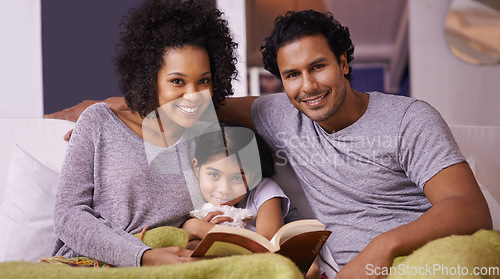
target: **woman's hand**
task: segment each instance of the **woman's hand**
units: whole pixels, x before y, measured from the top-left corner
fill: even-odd
[[[179,263],[195,261],[201,258],[190,258],[192,251],[184,248],[178,247],[168,247],[164,248],[160,248],[148,250],[144,253],[141,259],[141,266],[150,266],[165,265]]]

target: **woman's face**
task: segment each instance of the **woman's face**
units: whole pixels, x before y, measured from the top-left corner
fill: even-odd
[[[179,48],[171,48],[166,51],[163,57],[164,64],[157,73],[157,89],[160,108],[160,115],[164,115],[180,126],[187,128],[193,126],[198,120],[210,103],[213,92],[212,78],[208,53],[205,49],[187,45]]]
[[[193,167],[198,178],[200,187],[202,194],[206,201],[214,205],[234,205],[243,199],[247,191],[248,185],[247,181],[251,181],[252,177],[245,176],[234,155],[228,157],[224,154],[213,157],[210,160],[199,166],[197,160],[193,158]]]

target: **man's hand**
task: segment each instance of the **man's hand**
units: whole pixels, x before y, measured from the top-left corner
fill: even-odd
[[[319,262],[318,257],[316,257],[316,258],[311,266],[307,272],[305,276],[305,279],[320,279],[321,277]]]
[[[165,265],[179,263],[195,261],[201,258],[190,258],[192,251],[184,248],[178,247],[168,247],[164,248],[160,248],[148,250],[144,253],[141,259],[141,266],[150,266]]]
[[[95,103],[104,102],[113,110],[119,111],[123,111],[130,110],[122,97],[111,97],[103,101],[86,100],[78,104],[64,110],[49,114],[44,115],[44,118],[55,119],[69,120],[70,121],[76,122],[84,110]],[[69,130],[64,136],[64,140],[69,141],[73,130]]]
[[[76,122],[83,111],[90,106],[94,104],[100,102],[98,101],[90,100],[86,100],[69,108],[64,109],[64,110],[49,114],[44,115],[44,118],[59,119],[67,120],[71,121]]]
[[[385,278],[383,270],[388,269],[392,266],[393,261],[395,257],[392,255],[390,247],[383,239],[383,235],[380,235],[371,242],[355,257],[340,270],[336,277],[337,279],[354,278]]]
[[[396,257],[410,254],[430,241],[455,234],[460,235],[471,234],[480,229],[492,229],[492,221],[486,201],[480,189],[468,164],[463,162],[445,168],[428,180],[424,188],[424,192],[430,202],[433,206],[414,221],[383,233],[372,240],[361,252],[342,268],[338,274],[338,278],[379,278],[384,276],[375,274],[375,269],[379,270],[384,267],[390,267]]]

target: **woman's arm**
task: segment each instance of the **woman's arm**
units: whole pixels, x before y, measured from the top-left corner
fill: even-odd
[[[187,261],[190,255],[188,250],[181,248],[159,249],[152,250],[137,238],[117,225],[112,225],[113,221],[101,215],[101,211],[95,210],[98,205],[101,209],[106,206],[111,210],[117,210],[116,206],[111,208],[109,204],[100,199],[100,204],[97,203],[95,185],[96,176],[94,175],[96,151],[95,139],[100,136],[99,129],[107,119],[99,110],[91,108],[83,114],[75,129],[75,133],[72,140],[69,144],[65,162],[61,173],[54,215],[54,229],[57,236],[67,247],[79,254],[117,266],[133,266],[155,264],[165,264],[177,261]],[[152,262],[148,256],[152,254],[158,259]]]
[[[61,172],[54,214],[54,228],[56,235],[69,247],[80,254],[114,265],[127,266],[135,266],[140,264],[139,254],[149,248],[132,235],[122,230],[113,229],[108,221],[100,216],[99,212],[95,210],[94,192],[95,188],[94,180],[95,152],[96,148],[94,140],[97,136],[97,132],[105,120],[97,109],[84,113],[75,128],[74,138],[69,144],[64,164]]]

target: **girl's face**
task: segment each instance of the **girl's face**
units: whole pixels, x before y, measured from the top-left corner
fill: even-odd
[[[213,93],[212,78],[208,53],[205,49],[187,45],[179,48],[171,48],[166,51],[163,57],[164,64],[157,73],[157,89],[160,108],[160,114],[166,115],[170,120],[183,127],[192,127],[203,113],[209,104]]]
[[[248,181],[252,181],[252,177],[245,176],[234,155],[227,157],[223,154],[213,157],[208,161],[199,167],[197,160],[193,158],[193,167],[198,178],[200,187],[202,194],[206,201],[214,205],[234,205],[243,199],[247,191],[248,186]]]

